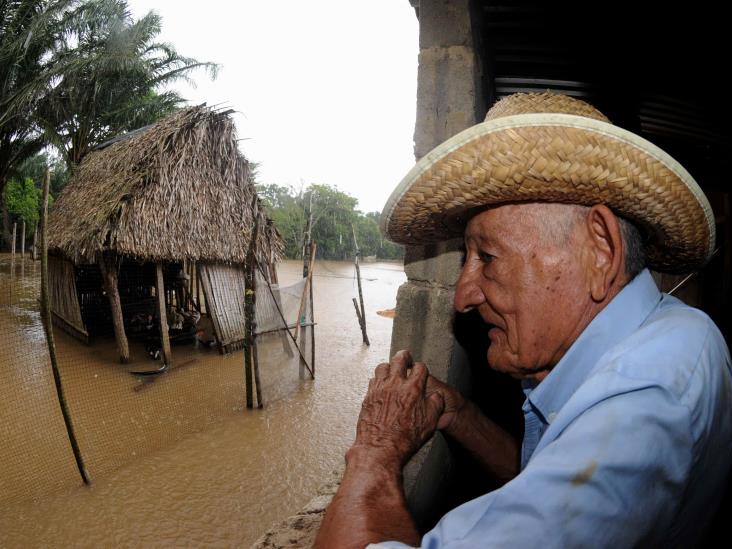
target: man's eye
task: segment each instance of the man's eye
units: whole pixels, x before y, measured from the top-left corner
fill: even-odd
[[[485,252],[479,252],[479,259],[484,263],[490,263],[494,258],[494,256]]]

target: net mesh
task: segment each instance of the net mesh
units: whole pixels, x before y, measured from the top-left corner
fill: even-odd
[[[240,347],[221,354],[216,338],[216,327],[206,308],[205,289],[196,283],[197,273],[175,265],[167,265],[164,271],[171,351],[171,367],[164,373],[154,373],[161,368],[159,320],[157,316],[154,266],[123,264],[119,271],[120,302],[129,345],[129,364],[121,364],[111,320],[109,302],[99,269],[91,265],[74,271],[79,311],[88,334],[88,345],[79,340],[76,319],[57,319],[54,332],[61,386],[85,470],[93,481],[146,454],[168,446],[227,417],[245,412],[246,400],[243,351]],[[0,418],[0,460],[4,464],[0,482],[0,504],[20,503],[79,485],[81,481],[60,406],[39,311],[41,261],[0,253]],[[265,404],[286,396],[309,377],[302,361],[312,361],[313,321],[308,298],[303,306],[304,279],[290,285],[273,285],[271,291],[260,274],[256,294],[256,343],[260,374],[260,387]],[[298,345],[284,328],[286,324],[294,334],[299,317]],[[189,315],[175,328],[178,313]],[[244,301],[239,291],[226,297]],[[181,271],[193,274],[187,279],[179,275]],[[59,287],[68,287],[68,280],[59,282]]]

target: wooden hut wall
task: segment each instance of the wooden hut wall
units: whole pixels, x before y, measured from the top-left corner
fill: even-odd
[[[74,265],[70,261],[54,257],[49,257],[49,291],[54,323],[68,333],[87,344],[89,336],[82,319],[76,285]]]
[[[200,270],[201,280],[204,290],[208,311],[214,326],[221,348],[226,351],[230,351],[241,346],[244,340],[246,320],[245,313],[245,275],[243,266],[239,265],[200,264]]]

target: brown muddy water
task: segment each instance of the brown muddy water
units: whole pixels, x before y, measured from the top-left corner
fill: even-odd
[[[394,307],[398,287],[406,280],[401,264],[375,263],[361,265],[370,347],[364,346],[351,300],[357,293],[352,263],[316,262],[314,281],[316,332],[316,381],[300,380],[297,359],[287,356],[277,335],[261,336],[260,355],[264,410],[246,410],[242,352],[222,356],[212,349],[173,348],[174,370],[150,380],[128,372],[151,363],[141,347],[132,347],[133,365],[124,368],[115,362],[114,340],[100,338],[87,347],[55,329],[61,379],[84,464],[93,484],[82,486],[59,406],[38,309],[40,263],[16,260],[12,265],[9,254],[0,254],[0,539],[1,547],[178,547],[183,546],[246,547],[273,524],[297,511],[341,462],[354,434],[354,424],[374,365],[387,359],[393,319],[376,313]],[[281,285],[293,284],[301,277],[301,262],[286,261],[278,267]]]

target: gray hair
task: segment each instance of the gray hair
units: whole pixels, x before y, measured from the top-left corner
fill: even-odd
[[[576,225],[585,219],[589,207],[578,205],[554,204],[543,204],[544,208],[543,222],[547,239],[554,244],[563,245],[568,242]],[[643,236],[638,227],[632,222],[617,215],[625,252],[625,265],[628,282],[637,276],[647,265],[647,260]],[[555,207],[558,211],[552,212]]]
[[[647,265],[647,259],[643,237],[638,227],[632,222],[622,217],[618,217],[622,237],[625,251],[625,259],[626,273],[629,282],[642,271]]]

